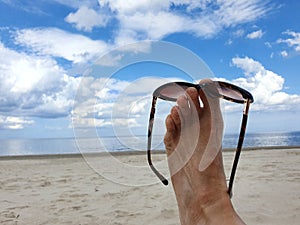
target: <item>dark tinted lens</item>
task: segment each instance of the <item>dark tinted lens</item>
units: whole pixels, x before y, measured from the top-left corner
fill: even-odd
[[[174,83],[166,86],[161,90],[160,89],[159,97],[164,99],[168,99],[171,100],[176,101],[178,97],[185,94],[185,90],[189,87],[185,85],[179,85]]]
[[[215,88],[210,89],[210,85],[201,85],[201,88],[205,89],[206,94],[209,94],[211,98],[212,97],[222,97],[227,100],[233,101],[237,103],[244,103],[245,99],[241,92],[242,90],[234,85],[223,82],[215,82],[218,93],[215,93]],[[172,101],[176,101],[178,97],[185,94],[186,89],[190,87],[194,87],[199,88],[199,85],[183,82],[175,82],[173,83],[169,83],[164,85],[160,87],[155,90],[153,95],[162,99]],[[220,94],[221,96],[218,95]]]
[[[219,93],[224,96],[230,99],[232,99],[238,101],[244,102],[245,99],[243,97],[241,93],[237,90],[232,89],[228,87],[222,85],[218,85],[217,88]]]

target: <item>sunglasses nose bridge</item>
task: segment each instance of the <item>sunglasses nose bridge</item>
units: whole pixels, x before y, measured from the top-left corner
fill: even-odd
[[[198,91],[201,90],[202,90],[205,95],[211,98],[223,98],[223,95],[219,92],[218,87],[219,84],[214,82],[215,83],[206,83],[198,84],[196,88]]]

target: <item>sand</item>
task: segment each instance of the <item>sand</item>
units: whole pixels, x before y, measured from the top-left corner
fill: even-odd
[[[164,225],[173,224],[179,224],[178,212],[174,194],[171,186],[166,187],[159,183],[147,166],[145,154],[122,154],[111,156],[103,156],[93,155],[85,158],[79,155],[32,157],[0,157],[0,224],[52,224],[82,224],[98,224],[103,225],[116,224],[160,224]],[[286,224],[293,225],[300,224],[300,149],[265,149],[259,150],[243,151],[241,158],[234,187],[233,203],[237,211],[247,224]],[[164,174],[167,174],[165,154],[155,154],[154,161]],[[224,152],[224,159],[227,171],[231,164],[234,152]]]

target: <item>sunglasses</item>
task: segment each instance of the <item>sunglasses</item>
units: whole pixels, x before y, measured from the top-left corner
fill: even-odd
[[[254,100],[252,95],[247,91],[239,87],[229,83],[218,81],[214,81],[211,83],[195,84],[184,82],[173,82],[165,84],[157,88],[153,93],[152,105],[150,113],[149,123],[148,128],[148,134],[147,155],[148,163],[151,169],[161,181],[164,185],[168,185],[168,181],[154,166],[152,162],[151,155],[151,151],[152,131],[154,122],[155,108],[158,97],[159,98],[164,100],[176,102],[178,97],[184,95],[186,90],[190,87],[194,87],[199,91],[200,89],[204,91],[208,96],[221,98],[235,103],[244,104],[244,108],[242,120],[238,142],[236,149],[233,163],[230,176],[228,187],[228,194],[232,197],[232,191],[234,179],[244,139],[246,128],[249,109],[250,105]],[[211,85],[214,85],[214,88],[211,88]]]

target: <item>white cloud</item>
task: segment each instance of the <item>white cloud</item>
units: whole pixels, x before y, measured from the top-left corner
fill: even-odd
[[[263,66],[258,62],[250,58],[246,57],[244,58],[236,57],[232,59],[233,64],[237,67],[243,70],[246,76],[250,76],[259,72],[263,70],[264,70]]]
[[[110,67],[117,66],[119,62],[123,57],[123,55],[121,54],[114,55],[109,53],[110,54],[107,54],[102,57],[95,62],[96,65],[108,66]]]
[[[281,51],[281,53],[280,53],[282,57],[287,57],[288,55],[287,51],[283,50],[285,51]]]
[[[218,19],[218,23],[219,23],[225,26],[233,26],[238,24],[252,21],[258,19],[258,18],[263,16],[269,10],[267,6],[266,5],[267,2],[262,1],[258,0],[242,0],[238,1],[232,0],[222,0],[217,2],[220,4],[218,4],[219,8],[214,12],[216,15],[216,19]]]
[[[91,31],[93,27],[100,27],[105,26],[108,20],[108,18],[106,15],[100,14],[94,10],[89,8],[85,6],[81,6],[78,10],[78,11],[74,13],[70,13],[64,20],[75,25],[78,30]]]
[[[233,33],[234,37],[242,37],[244,35],[245,31],[243,29],[239,29]]]
[[[130,30],[136,32],[136,38],[139,38],[139,31],[144,35],[143,39],[149,39],[147,38],[158,40],[172,33],[175,33],[179,31],[183,31],[185,26],[183,26],[192,23],[187,18],[168,12],[161,11],[156,13],[152,12],[142,12],[144,13],[137,12],[130,15],[120,15],[119,19],[123,28],[119,31],[122,32],[125,30]]]
[[[23,52],[19,52],[6,48],[0,41],[0,55],[1,59],[0,66],[0,112],[3,118],[9,115],[13,117],[20,116],[20,121],[9,122],[7,128],[16,129],[31,124],[31,120],[23,118],[36,117],[63,117],[69,115],[73,104],[73,99],[81,78],[70,77],[65,70],[59,65],[57,58],[62,58],[78,66],[92,61],[116,46],[131,43],[138,40],[161,39],[173,33],[185,32],[206,38],[212,37],[227,28],[256,20],[265,15],[268,10],[267,4],[260,0],[215,0],[143,0],[139,1],[105,0],[94,1],[90,0],[79,1],[67,0],[55,0],[56,2],[73,7],[76,11],[66,16],[65,21],[74,24],[78,30],[91,31],[93,28],[107,26],[111,20],[117,23],[112,32],[113,36],[109,43],[101,40],[93,40],[85,36],[68,32],[55,28],[40,28],[24,29],[13,32],[15,43]],[[104,80],[85,77],[82,82],[87,84],[81,89],[82,95],[77,100],[77,107],[72,111],[73,115],[79,114],[77,124],[104,126],[113,125],[109,120],[113,112],[116,123],[125,125],[124,118],[132,126],[139,126],[143,113],[147,114],[148,104],[142,97],[149,93],[163,81],[152,80],[142,84],[130,84],[133,88],[125,89],[129,84],[124,81],[112,79],[104,88],[103,84]],[[115,66],[124,55],[120,54],[113,56],[109,55],[97,64],[108,66]],[[141,48],[135,45],[122,49],[126,51],[149,51],[149,46],[145,45]],[[120,102],[117,108],[115,104],[117,95],[126,89],[127,96]],[[284,94],[279,96],[284,99]]]
[[[284,93],[284,78],[281,76],[269,70],[265,69],[263,65],[259,62],[247,57],[242,58],[236,57],[231,60],[235,66],[243,70],[243,71],[247,78],[239,78],[232,81],[234,83],[250,91],[253,95],[255,101],[252,108],[258,110],[287,110],[293,108],[300,103],[300,97],[299,95]]]
[[[268,48],[272,48],[272,46],[270,42],[265,42],[265,44]]]
[[[96,78],[89,76],[84,76],[81,81],[78,89],[72,113],[73,126],[77,128],[80,127],[93,127],[112,126],[112,113],[114,105],[120,93],[130,82],[114,79],[100,78]],[[124,108],[123,103],[116,109],[122,112],[121,107]],[[120,119],[119,114],[116,118]],[[123,102],[125,105],[129,102]]]
[[[68,76],[62,68],[58,66],[54,60],[46,57],[31,56],[8,49],[0,41],[0,55],[1,59],[0,70],[0,112],[2,116],[12,116],[55,117],[65,116],[68,115],[72,107],[74,94],[80,80],[80,78],[75,78]]]
[[[97,40],[98,41],[92,40],[82,35],[74,34],[58,29],[54,28],[36,28],[32,29],[25,29],[17,31],[15,37],[16,43],[28,47],[35,53],[39,55],[43,55],[55,57],[61,57],[67,60],[71,61],[75,63],[85,63],[90,60],[94,59],[96,57],[105,53],[110,47],[103,41]]]
[[[4,116],[0,115],[0,129],[10,129],[14,130],[18,129],[22,129],[27,125],[33,124],[35,122],[32,120],[26,119],[22,117]]]
[[[75,104],[72,113],[73,126],[76,128],[97,127],[117,126],[126,127],[138,127],[148,121],[149,109],[151,103],[152,97],[151,95],[155,88],[171,80],[181,80],[177,78],[171,78],[167,79],[150,77],[136,80],[131,82],[123,80],[111,78],[110,79],[102,78],[95,78],[90,76],[86,76],[82,80],[78,90]]]
[[[300,32],[296,33],[298,32],[291,31],[287,31],[282,34],[284,34],[292,37],[285,39],[279,39],[278,38],[277,43],[285,43],[290,47],[294,48],[295,51],[300,52]]]
[[[186,32],[195,34],[195,35],[207,38],[215,35],[223,29],[256,20],[266,14],[269,9],[266,2],[258,0],[239,0],[241,1],[227,0],[216,1],[208,0],[197,1],[183,0],[157,0],[153,1],[145,0],[138,1],[106,0],[99,0],[101,8],[107,7],[112,12],[112,18],[117,19],[120,24],[120,28],[117,33],[117,40],[124,38],[128,40],[161,39],[170,34],[180,32]]]
[[[234,42],[230,39],[228,39],[225,44],[228,45],[230,45]]]
[[[126,1],[120,0],[97,0],[99,1],[87,0],[82,1],[74,0],[54,0],[57,2],[71,7],[78,10],[66,16],[65,21],[74,24],[77,29],[81,30],[90,31],[95,27],[102,27],[107,25],[109,21],[113,21],[118,24],[113,32],[115,36],[111,39],[117,43],[124,43],[122,39],[134,41],[152,39],[161,39],[173,33],[184,32],[192,33],[198,36],[206,38],[214,36],[224,29],[256,20],[264,16],[270,9],[268,1],[256,0],[241,0],[237,1],[233,0],[138,0],[130,0]],[[49,43],[52,40],[48,39]]]
[[[91,1],[85,1],[80,5],[78,1],[68,1],[64,2],[57,0],[59,3],[69,5],[78,9],[75,13],[71,13],[64,19],[68,22],[75,24],[76,28],[80,30],[91,31],[94,27],[107,26],[109,18],[118,24],[113,31],[112,44],[109,44],[103,41],[90,39],[85,36],[71,33],[54,28],[46,28],[24,29],[17,32],[15,37],[16,43],[27,47],[36,54],[48,55],[54,57],[61,57],[75,63],[84,63],[104,53],[113,47],[138,41],[152,39],[159,40],[171,34],[181,32],[191,33],[198,36],[206,38],[213,37],[224,29],[255,20],[265,15],[269,9],[264,1],[258,0],[242,0],[238,1],[228,0],[215,1],[207,0],[198,1],[190,0],[158,0],[152,1],[146,0],[136,1],[132,0],[128,1],[116,0],[99,0],[99,4],[97,5]]]
[[[255,31],[251,33],[249,33],[246,37],[249,39],[256,39],[263,38],[261,37],[265,34],[264,33],[262,30],[259,30]]]
[[[107,6],[114,12],[116,12],[122,14],[130,14],[134,13],[138,11],[144,11],[142,12],[149,11],[158,11],[169,8],[171,1],[167,0],[142,0],[138,1],[132,0],[125,1],[119,0],[98,0],[100,6]]]

